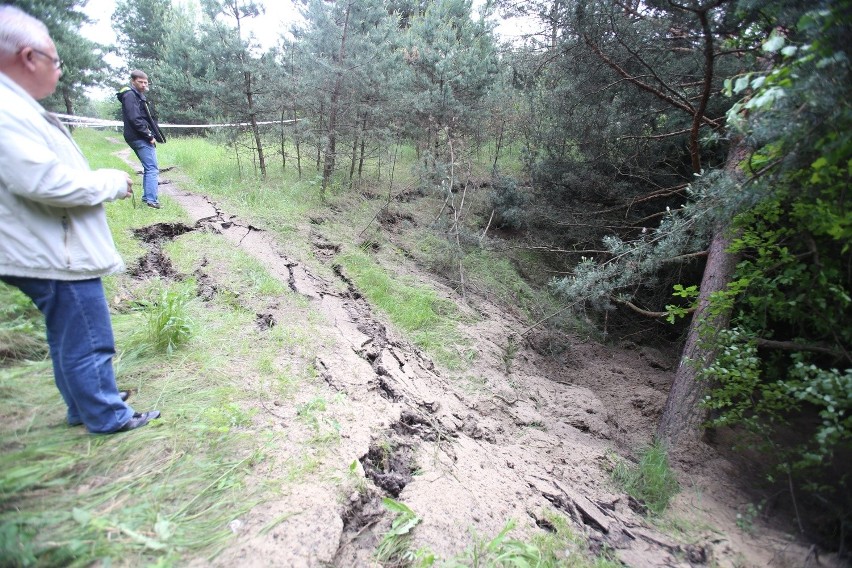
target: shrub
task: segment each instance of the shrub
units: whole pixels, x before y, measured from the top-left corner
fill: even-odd
[[[529,203],[529,196],[518,187],[517,179],[505,176],[497,176],[492,181],[492,188],[489,196],[494,212],[494,226],[509,229],[522,229],[527,226],[526,215],[526,209]]]

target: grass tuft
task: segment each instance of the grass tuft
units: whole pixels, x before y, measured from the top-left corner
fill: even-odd
[[[612,478],[630,495],[645,504],[648,509],[652,514],[659,515],[665,511],[671,499],[679,490],[679,485],[669,465],[667,451],[662,443],[656,441],[641,452],[638,465],[632,466],[622,460],[618,461],[612,471]]]
[[[514,568],[518,567],[541,568],[617,568],[623,565],[605,553],[595,557],[589,553],[587,540],[573,532],[565,516],[553,511],[544,511],[541,517],[541,523],[548,528],[547,532],[538,532],[528,542],[508,537],[517,525],[511,519],[498,535],[490,539],[477,539],[473,546],[447,564],[447,568]]]
[[[375,556],[377,561],[386,567],[421,566],[428,566],[433,564],[410,549],[411,541],[411,532],[422,520],[414,511],[404,504],[391,498],[383,498],[382,502],[385,508],[396,514],[389,530],[383,537],[376,550]]]
[[[21,360],[37,360],[42,359],[47,355],[48,349],[45,337],[45,328],[42,316],[38,310],[28,297],[15,288],[0,282],[0,364],[10,361]]]
[[[136,341],[138,347],[145,350],[150,349],[155,352],[171,354],[180,346],[186,344],[191,338],[193,334],[193,325],[187,310],[187,306],[192,296],[190,290],[185,287],[178,288],[163,288],[156,300],[143,304],[140,309],[144,314],[146,323]]]

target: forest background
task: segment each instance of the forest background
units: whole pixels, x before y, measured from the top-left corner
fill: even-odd
[[[262,49],[243,27],[248,19],[264,17],[258,5],[240,0],[200,0],[200,11],[160,0],[119,0],[112,18],[118,45],[99,45],[78,34],[85,17],[77,0],[12,2],[47,22],[65,66],[58,91],[44,106],[69,114],[116,119],[116,103],[88,100],[85,90],[110,83],[133,67],[147,70],[153,82],[150,97],[161,122],[182,124],[243,123],[243,129],[186,128],[173,135],[204,136],[228,147],[246,177],[267,178],[275,168],[315,172],[318,196],[375,191],[375,177],[392,177],[401,151],[414,152],[414,182],[397,193],[443,194],[447,205],[435,223],[453,260],[440,268],[464,297],[464,255],[499,238],[547,267],[551,277],[532,282],[559,297],[559,313],[540,325],[555,325],[569,312],[599,331],[601,339],[682,343],[684,352],[657,430],[657,440],[676,459],[687,460],[698,444],[722,430],[735,431],[750,449],[761,452],[765,478],[803,511],[810,529],[842,551],[849,543],[852,424],[852,328],[849,324],[852,226],[848,192],[852,153],[849,99],[850,1],[836,0],[803,3],[789,0],[487,1],[476,14],[468,0],[301,1],[303,19],[272,48]],[[493,14],[522,15],[538,23],[537,31],[519,42],[501,43],[491,24]],[[490,188],[490,215],[469,218],[463,195],[472,186]],[[114,49],[128,66],[117,73],[103,59]],[[501,157],[518,156],[519,168],[501,168]]]

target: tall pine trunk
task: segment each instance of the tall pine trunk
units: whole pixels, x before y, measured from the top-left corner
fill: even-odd
[[[250,70],[244,70],[244,85],[247,104],[247,109],[249,113],[251,128],[255,141],[256,148],[261,174],[264,179],[267,177],[267,171],[259,129],[256,117],[256,110],[254,106],[252,87],[252,79]]]
[[[712,339],[712,334],[728,327],[730,312],[710,313],[712,295],[725,289],[728,283],[732,281],[738,260],[737,255],[726,252],[734,238],[733,229],[726,223],[720,222],[714,228],[706,264],[701,282],[697,308],[693,315],[679,364],[658,425],[656,435],[659,440],[676,453],[694,446],[701,438],[701,427],[707,416],[706,410],[700,404],[710,386],[699,378],[699,370],[712,362],[716,354],[705,339]],[[733,141],[727,158],[725,170],[737,183],[742,183],[744,177],[740,165],[751,150],[741,138]]]
[[[342,64],[346,56],[346,46],[349,18],[352,4],[347,5],[339,50],[335,60],[337,67],[334,85],[331,93],[327,133],[322,174],[322,181],[321,194],[324,200],[326,190],[330,183],[335,167],[337,132],[337,118],[339,110],[343,79]]]

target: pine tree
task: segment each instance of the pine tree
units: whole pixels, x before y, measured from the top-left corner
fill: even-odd
[[[179,15],[174,9],[170,0],[117,0],[112,17],[113,24],[118,40],[117,50],[127,63],[128,70],[141,69],[154,76],[158,74],[158,66],[163,58],[163,50],[171,24],[177,20]]]
[[[412,16],[405,37],[405,60],[408,71],[404,97],[402,103],[407,110],[407,125],[409,134],[417,140],[419,150],[431,159],[432,168],[441,159],[448,159],[448,147],[442,142],[475,132],[486,119],[486,97],[498,74],[496,46],[491,26],[483,18],[475,21],[471,18],[471,0],[437,0],[427,5],[424,13]]]
[[[85,90],[90,87],[103,85],[108,79],[108,66],[102,57],[107,51],[107,46],[86,39],[79,32],[81,26],[90,20],[81,10],[86,2],[79,0],[14,0],[9,3],[18,7],[45,23],[56,46],[59,56],[63,62],[63,73],[57,86],[56,92],[41,103],[48,109],[62,110],[68,114],[74,114],[79,100],[85,98]]]

